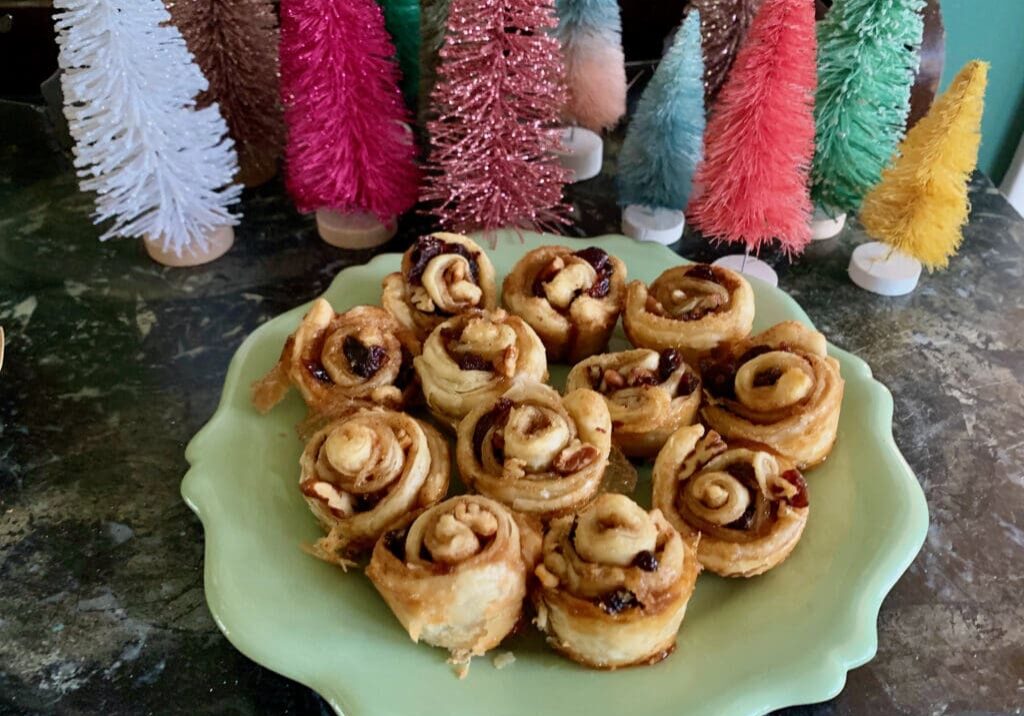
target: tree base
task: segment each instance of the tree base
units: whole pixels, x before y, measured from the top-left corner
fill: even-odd
[[[156,262],[169,267],[190,267],[202,265],[213,261],[224,255],[232,246],[234,242],[234,231],[232,226],[226,225],[214,228],[206,233],[206,247],[186,247],[179,256],[169,247],[165,247],[162,240],[158,239],[154,240],[147,236],[143,240],[148,255]]]
[[[834,217],[830,216],[827,211],[819,207],[815,207],[814,213],[810,224],[812,240],[825,240],[830,239],[838,235],[844,229],[846,218],[846,212],[838,212]]]
[[[320,237],[327,243],[338,248],[353,250],[372,248],[385,243],[393,237],[397,230],[397,224],[394,218],[383,224],[375,215],[361,212],[346,214],[327,209],[321,209],[316,212],[317,227]]]
[[[917,286],[922,270],[920,262],[880,242],[870,242],[858,246],[852,254],[848,269],[848,273],[852,282],[863,289],[884,296],[896,296],[908,294]]]
[[[767,263],[753,256],[738,254],[723,256],[711,264],[722,267],[741,273],[747,277],[754,277],[774,287],[778,285],[778,276],[774,269]]]
[[[599,135],[592,131],[582,127],[574,126],[563,129],[561,133],[561,149],[555,152],[559,162],[562,167],[572,172],[571,182],[576,183],[590,179],[600,174],[603,164],[603,141]]]
[[[674,243],[682,237],[685,226],[685,215],[680,211],[663,208],[652,208],[635,204],[623,207],[621,225],[623,234],[640,242],[650,242],[666,245]]]

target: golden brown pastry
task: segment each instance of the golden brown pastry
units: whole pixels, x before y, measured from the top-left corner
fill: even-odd
[[[568,375],[566,391],[587,388],[600,392],[607,402],[613,426],[613,442],[629,457],[653,457],[676,428],[694,423],[701,397],[700,381],[695,371],[684,362],[680,353],[673,348],[660,352],[648,349],[636,349],[627,351],[594,356],[575,365]]]
[[[681,351],[687,361],[695,366],[698,357],[722,344],[737,341],[747,336],[751,329],[755,310],[753,292],[747,280],[740,274],[724,268],[705,264],[692,264],[671,268],[662,273],[649,287],[639,281],[629,283],[623,317],[623,324],[627,336],[634,346],[662,350],[672,347]]]
[[[466,236],[441,232],[419,238],[403,255],[400,271],[387,275],[383,282],[381,305],[408,329],[413,331],[422,341],[434,328],[452,316],[476,309],[491,310],[497,307],[494,268],[489,258],[480,246]]]
[[[464,662],[497,646],[519,621],[525,596],[530,555],[524,556],[520,526],[504,506],[483,496],[463,495],[448,499],[423,513],[408,527],[386,533],[376,544],[366,574],[412,639],[448,649],[454,662]]]
[[[420,351],[420,344],[413,334],[400,326],[388,313],[377,307],[358,306],[338,315],[325,299],[317,299],[292,335],[287,340],[277,364],[261,379],[252,385],[252,402],[261,413],[267,412],[283,399],[292,384],[298,389],[311,412],[320,413],[336,410],[342,405],[354,401],[399,408],[409,404],[416,395],[413,359]]]
[[[519,378],[540,381],[547,380],[547,364],[545,350],[539,338],[522,319],[500,309],[496,311],[467,313],[455,317],[438,326],[425,342],[423,354],[415,359],[414,363],[428,407],[437,418],[454,429],[462,418],[477,405],[502,394]]]
[[[554,519],[545,535],[541,563],[536,569],[537,582],[532,591],[537,626],[549,636],[548,642],[570,658],[588,666],[606,669],[659,662],[675,649],[676,637],[700,568],[692,547],[656,509],[648,512],[623,495],[605,493],[578,514]]]
[[[411,514],[437,503],[447,492],[451,464],[448,443],[434,428],[405,414],[381,408],[362,408],[328,423],[309,438],[300,459],[300,487],[311,510],[329,534],[313,547],[314,553],[331,561],[342,561],[372,547],[381,535]]]
[[[766,445],[804,470],[826,459],[835,440],[844,388],[838,362],[827,355],[824,335],[795,321],[788,321],[776,325],[762,333],[728,347],[701,362],[706,401],[701,411],[704,421],[727,440],[742,439]]]
[[[658,456],[653,471],[653,503],[685,538],[699,538],[697,556],[704,567],[722,576],[755,576],[777,566],[792,552],[803,532],[809,513],[807,486],[801,474],[785,459],[750,444],[728,446],[715,431],[706,432],[702,425],[682,427],[672,435]]]
[[[625,296],[626,265],[620,260],[597,247],[589,247],[575,252],[565,246],[545,246],[530,251],[521,258],[506,277],[503,286],[503,300],[510,310],[527,321],[540,337],[547,349],[549,361],[575,362],[605,350],[622,308]]]
[[[461,479],[470,488],[499,501],[518,512],[545,518],[579,509],[595,497],[601,485],[611,449],[611,424],[607,406],[600,395],[590,390],[574,390],[562,398],[554,389],[540,383],[525,381],[517,384],[503,394],[478,405],[458,426],[456,457]]]

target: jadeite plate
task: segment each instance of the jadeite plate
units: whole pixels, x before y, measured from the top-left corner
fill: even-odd
[[[306,555],[299,548],[321,534],[297,487],[300,446],[293,428],[305,411],[295,392],[267,416],[259,416],[249,404],[249,385],[274,364],[284,341],[308,307],[302,305],[270,321],[247,338],[231,362],[218,410],[185,451],[191,467],[182,484],[183,498],[202,520],[206,532],[205,587],[209,607],[221,630],[240,651],[266,667],[315,689],[344,716],[488,716],[584,713],[589,716],[761,714],[777,708],[829,699],[843,688],[847,671],[872,659],[877,647],[876,619],[883,598],[915,557],[926,535],[928,515],[923,492],[891,437],[893,398],[862,360],[831,345],[828,350],[840,363],[846,386],[837,445],[827,462],[809,475],[811,511],[806,531],[794,553],[776,571],[748,580],[701,575],[680,632],[677,651],[659,665],[608,672],[590,671],[551,652],[534,630],[506,641],[496,652],[513,650],[516,662],[498,671],[487,657],[475,659],[468,677],[460,682],[445,663],[446,651],[413,643],[360,572],[346,573]],[[340,273],[324,295],[337,310],[378,301],[382,276],[399,268],[400,255],[388,254]],[[626,260],[630,277],[652,281],[664,268],[684,262],[664,247],[612,236],[589,241]],[[757,306],[755,332],[787,318],[811,324],[801,307],[780,290],[752,280]],[[528,234],[523,243],[506,235],[490,253],[500,278],[527,249],[570,240]],[[636,497],[650,505],[650,470],[644,468]],[[560,365],[552,369],[553,384],[561,385],[567,370]],[[627,347],[621,331],[613,341],[615,350]]]

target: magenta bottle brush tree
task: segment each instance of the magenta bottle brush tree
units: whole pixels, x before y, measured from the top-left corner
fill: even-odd
[[[559,145],[559,118],[566,99],[559,42],[550,32],[557,26],[552,0],[452,0],[444,43],[440,51],[438,78],[431,96],[433,118],[428,124],[430,145],[428,171],[422,196],[443,227],[458,231],[553,228],[567,221],[561,193],[568,175],[553,156]]]
[[[416,199],[419,174],[415,162],[415,149],[407,122],[409,118],[401,96],[394,47],[385,28],[382,10],[373,0],[281,0],[281,82],[288,134],[286,148],[286,185],[300,212],[317,211],[321,234],[328,242],[356,247],[386,240],[393,232],[394,218],[411,208]]]

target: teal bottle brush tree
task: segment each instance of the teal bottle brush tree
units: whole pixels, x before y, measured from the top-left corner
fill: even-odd
[[[818,26],[818,85],[815,102],[816,145],[811,178],[812,197],[821,214],[831,217],[858,210],[865,195],[881,178],[881,174],[903,136],[910,107],[910,93],[918,62],[923,29],[923,0],[835,0],[827,16]],[[818,226],[816,238],[827,238]],[[842,226],[833,224],[835,233]]]
[[[618,180],[619,203],[623,206],[623,232],[637,239],[671,243],[681,238],[684,222],[682,210],[688,203],[693,177],[702,156],[705,115],[703,79],[704,75],[699,12],[691,10],[644,92],[629,126],[619,157]]]

